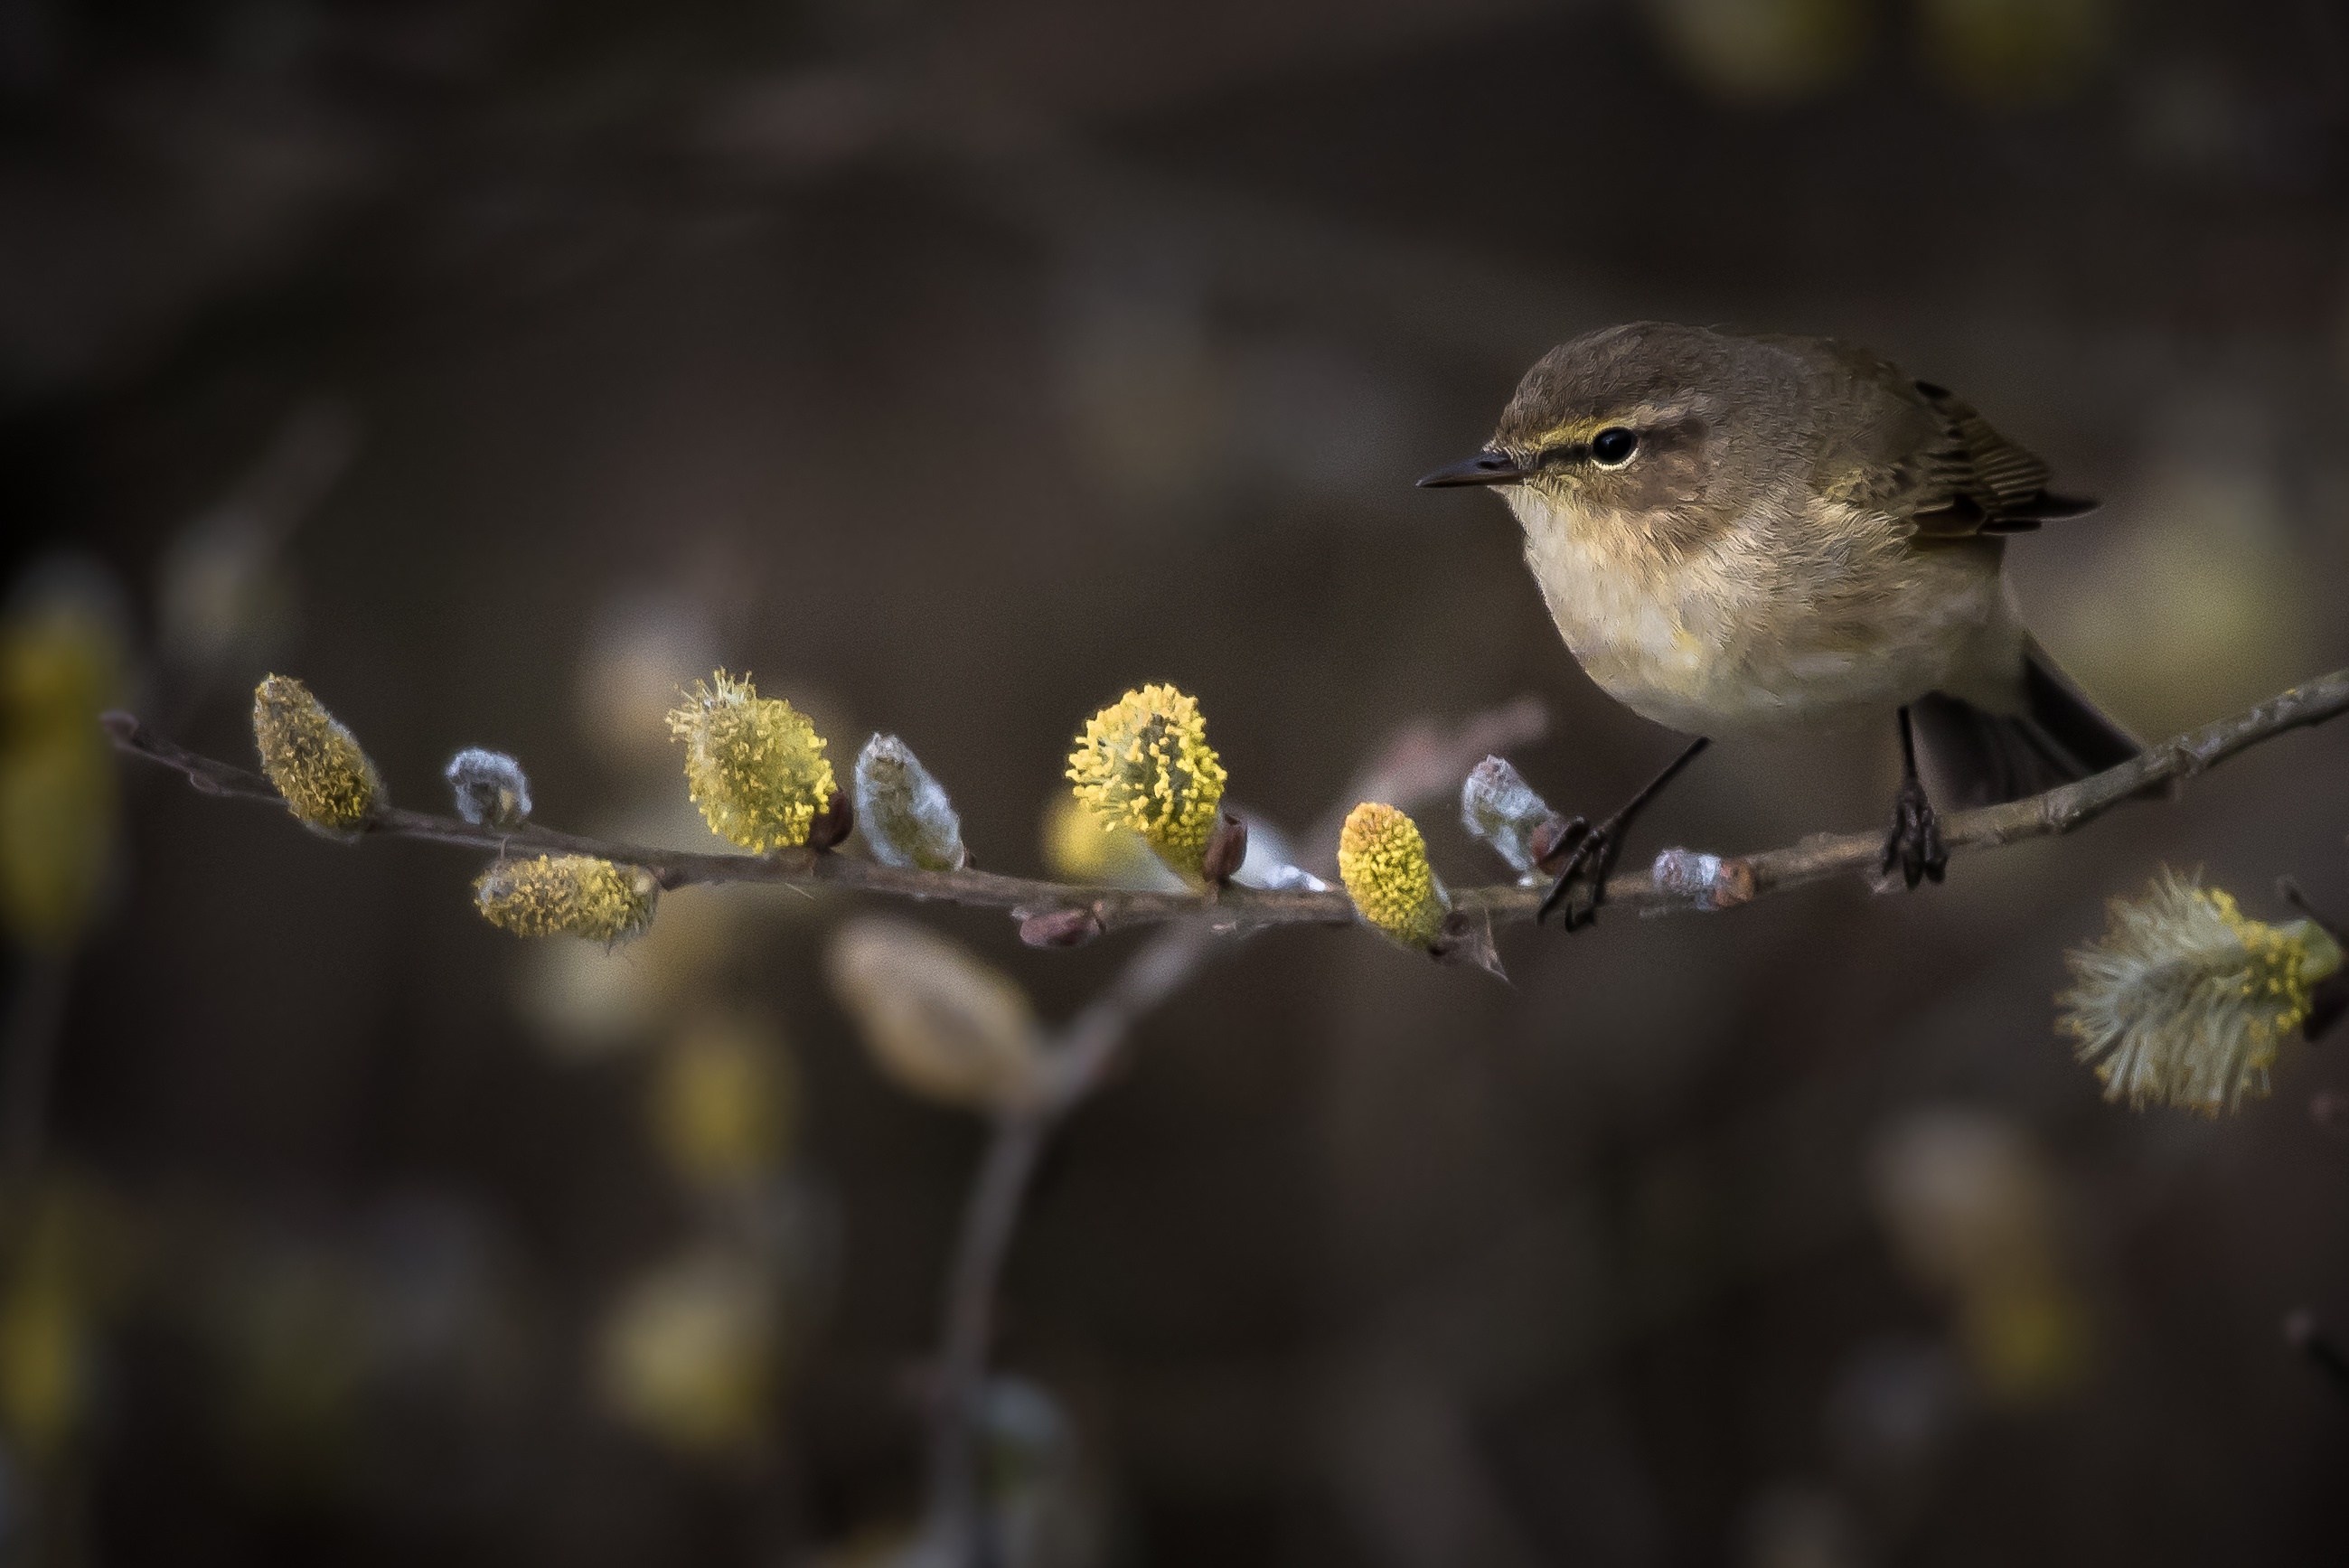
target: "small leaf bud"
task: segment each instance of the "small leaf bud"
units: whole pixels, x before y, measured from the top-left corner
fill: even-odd
[[[1651,877],[1660,892],[1687,900],[1698,908],[1716,911],[1749,902],[1755,896],[1755,883],[1751,863],[1742,859],[1731,859],[1676,847],[1660,851],[1651,865]]]
[[[1554,812],[1509,762],[1496,756],[1488,756],[1469,773],[1461,789],[1461,816],[1466,830],[1498,853],[1522,878],[1535,877],[1540,861],[1557,848],[1567,820]]]
[[[530,816],[533,807],[528,779],[517,760],[506,754],[480,748],[468,748],[455,754],[443,773],[452,789],[457,813],[469,824],[503,830],[517,827]]]
[[[854,813],[845,792],[834,788],[823,809],[812,818],[805,847],[819,851],[830,851],[847,839],[854,828]]]
[[[785,699],[759,699],[750,678],[735,679],[720,669],[707,686],[700,682],[667,717],[672,735],[687,746],[685,769],[691,797],[714,832],[740,846],[761,852],[806,844],[815,816],[827,809],[835,786],[833,769],[811,722]]]
[[[646,869],[581,855],[541,856],[532,860],[501,861],[484,871],[475,882],[476,905],[485,919],[521,936],[534,937],[568,934],[613,944],[640,935],[651,923],[658,896],[657,879]]]
[[[1534,876],[1523,880],[1536,882],[1540,877],[1559,874],[1575,848],[1589,834],[1590,827],[1586,818],[1578,815],[1569,818],[1553,816],[1534,830],[1527,841],[1534,859]]]
[[[1019,938],[1027,946],[1061,948],[1082,945],[1103,934],[1104,925],[1095,912],[1088,908],[1065,908],[1020,916]]]
[[[1246,821],[1236,814],[1224,811],[1208,838],[1203,855],[1201,870],[1202,878],[1212,886],[1218,886],[1229,881],[1246,860],[1248,843],[1248,829]]]
[[[1216,821],[1226,777],[1218,757],[1206,740],[1204,718],[1195,699],[1166,685],[1151,685],[1131,691],[1092,718],[1071,749],[1068,772],[1077,799],[1099,813],[1106,828],[1122,824],[1138,832],[1164,863],[1188,878],[1200,878],[1207,840]]]
[[[959,820],[946,791],[903,741],[895,736],[875,734],[859,753],[854,770],[856,814],[874,858],[888,865],[934,871],[961,870],[968,861],[961,839]]]
[[[1440,934],[1449,902],[1430,863],[1420,830],[1407,815],[1387,803],[1363,802],[1350,811],[1341,830],[1338,859],[1342,881],[1361,918],[1401,944],[1423,950],[1433,949]]]
[[[386,796],[376,769],[352,733],[326,709],[299,679],[271,674],[255,687],[254,729],[264,770],[298,820],[329,833],[349,836],[363,830]]]

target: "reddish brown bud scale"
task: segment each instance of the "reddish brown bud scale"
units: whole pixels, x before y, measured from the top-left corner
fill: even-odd
[[[1537,828],[1529,837],[1527,846],[1533,854],[1537,869],[1546,874],[1554,875],[1562,870],[1567,858],[1589,830],[1588,820],[1580,816],[1568,818],[1553,815]]]
[[[1022,942],[1029,946],[1063,948],[1083,945],[1102,934],[1105,928],[1098,914],[1090,908],[1062,908],[1022,916],[1019,932]]]
[[[817,812],[811,820],[806,847],[818,851],[829,851],[846,840],[854,829],[854,810],[845,792],[835,788],[832,792],[823,809]]]
[[[1201,875],[1210,886],[1221,886],[1235,874],[1246,859],[1249,833],[1246,822],[1235,814],[1225,811],[1211,832],[1204,852]]]

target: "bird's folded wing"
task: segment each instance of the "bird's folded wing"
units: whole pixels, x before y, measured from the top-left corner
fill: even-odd
[[[2051,493],[2044,486],[2050,471],[2044,461],[1999,433],[1976,410],[1943,387],[1922,381],[1913,384],[1916,392],[1940,420],[1942,434],[1915,468],[1917,485],[1912,502],[1918,538],[1927,540],[2028,531],[2046,521],[2082,515],[2095,509],[2095,501]]]

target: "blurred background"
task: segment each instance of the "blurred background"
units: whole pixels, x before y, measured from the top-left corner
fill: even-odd
[[[953,791],[982,864],[1043,874],[1067,738],[1094,707],[1147,679],[1197,694],[1241,804],[1302,830],[1397,725],[1538,696],[1553,726],[1513,759],[1566,810],[1606,810],[1676,745],[1591,688],[1557,642],[1498,504],[1410,482],[1479,445],[1525,366],[1571,333],[1639,316],[1855,337],[1966,396],[2106,510],[2012,546],[2018,592],[2059,661],[2141,733],[2169,734],[2349,660],[2349,18],[2332,0],[1361,0],[684,3],[0,2],[0,470],[7,522],[0,793],[11,976],[0,1077],[0,1553],[19,1563],[885,1563],[918,1508],[922,1376],[979,1124],[885,1079],[823,984],[823,941],[858,901],[745,888],[681,891],[633,947],[517,944],[468,908],[469,857],[423,844],[337,845],[111,759],[86,715],[127,705],[187,745],[246,762],[252,683],[297,673],[365,739],[400,802],[444,810],[439,767],[463,744],[517,753],[552,825],[703,847],[659,715],[721,661],[812,713],[843,764],[873,728],[903,734]],[[1009,1261],[987,1466],[1025,1568],[1117,1564],[1908,1564],[2341,1561],[2349,1411],[2280,1333],[2292,1308],[2349,1318],[2343,1046],[2287,1051],[2272,1098],[2224,1122],[2108,1107],[2050,1028],[2064,954],[2164,863],[2205,872],[2271,918],[2278,872],[2349,912],[2349,727],[2291,737],[2080,837],[1968,860],[1914,898],[1822,886],[1731,913],[1503,935],[1513,989],[1345,931],[1281,930],[1238,945],[1143,1026],[1129,1069],[1067,1127]],[[1714,749],[1631,845],[1748,850],[1880,821],[1898,758],[1878,737]],[[1064,1017],[1139,940],[1030,953],[999,915],[920,909]],[[1450,880],[1501,874],[1441,809],[1421,814]]]

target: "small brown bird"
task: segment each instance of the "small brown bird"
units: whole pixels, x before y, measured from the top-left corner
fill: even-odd
[[[2002,571],[2004,536],[2092,511],[2095,503],[2050,493],[2047,468],[1945,388],[1910,377],[1868,351],[1826,340],[1643,323],[1596,331],[1556,347],[1525,376],[1485,450],[1419,483],[1498,488],[1525,530],[1526,559],[1568,646],[1599,686],[1642,717],[1697,737],[1836,727],[1897,715],[1905,766],[1881,863],[1908,882],[1941,879],[1947,856],[1915,760],[1917,729],[1961,805],[2008,801],[2113,766],[2137,754],[2137,743],[2079,694],[2025,632]],[[1589,921],[1629,818],[1706,743],[1700,738],[1640,798],[1584,838],[1542,912],[1565,902],[1568,929]]]

